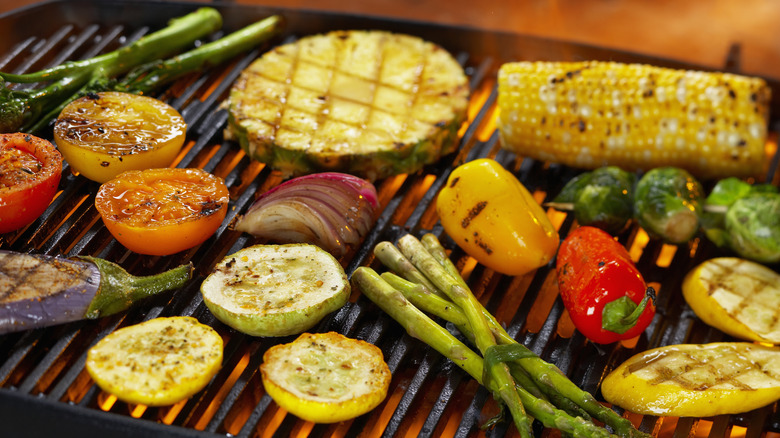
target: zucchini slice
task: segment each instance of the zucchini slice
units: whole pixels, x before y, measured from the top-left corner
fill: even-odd
[[[105,337],[88,350],[85,369],[100,388],[125,402],[153,406],[167,406],[186,399],[204,388],[221,367],[223,354],[223,340],[215,330],[191,317],[160,317],[138,324],[122,328]]]
[[[391,378],[391,374],[380,349],[373,344],[350,338],[334,332],[315,334],[304,333],[291,343],[273,346],[264,353],[264,361],[260,368],[264,388],[279,406],[302,419],[318,423],[333,423],[350,419],[370,411],[380,404],[386,397]]]
[[[319,247],[309,244],[287,244],[283,245],[257,245],[242,249],[224,258],[201,284],[201,291],[205,304],[220,321],[237,330],[253,336],[277,337],[301,333],[317,324],[322,318],[346,304],[351,292],[349,282],[343,268],[333,256]]]

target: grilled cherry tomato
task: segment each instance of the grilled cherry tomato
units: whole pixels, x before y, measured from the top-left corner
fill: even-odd
[[[222,179],[200,169],[163,168],[124,172],[111,181],[102,184],[96,196],[95,205],[109,231],[123,245],[134,252],[151,255],[168,255],[191,248],[202,243],[215,232],[226,216],[229,198],[228,190]]]
[[[124,171],[168,167],[175,160],[185,140],[186,124],[181,115],[170,105],[151,97],[119,92],[103,92],[89,94],[70,103],[62,110],[54,126],[54,140],[71,168],[90,179],[102,183],[107,181]]]
[[[61,176],[62,166],[62,156],[49,141],[25,133],[12,133],[10,134],[0,134],[0,233],[8,233],[30,224],[42,214],[48,206],[56,193]]]
[[[446,185],[439,194],[436,206],[442,225],[449,236],[471,256],[484,265],[496,271],[511,275],[521,275],[546,264],[554,257],[559,243],[559,236],[543,209],[517,178],[499,163],[490,159],[478,159],[464,164],[453,170]]]
[[[655,291],[647,286],[641,274],[635,266],[626,249],[605,231],[594,227],[582,226],[569,234],[560,246],[557,258],[557,268],[558,282],[561,297],[577,329],[590,340],[596,343],[606,344],[625,339],[630,339],[640,334],[650,323],[655,313]]]

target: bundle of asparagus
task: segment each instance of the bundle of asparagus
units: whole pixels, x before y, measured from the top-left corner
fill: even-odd
[[[447,357],[486,387],[507,407],[521,436],[527,438],[533,436],[531,429],[532,418],[540,421],[545,427],[558,429],[566,435],[577,437],[649,437],[650,435],[637,430],[630,421],[597,401],[592,395],[576,386],[555,366],[543,360],[511,337],[474,296],[435,235],[426,233],[420,240],[411,235],[402,236],[395,247],[391,242],[380,242],[373,251],[381,262],[392,271],[380,274],[368,267],[358,267],[352,276],[352,284],[405,328],[410,335],[421,340]],[[426,314],[426,312],[454,324],[477,347],[478,354]],[[593,421],[598,420],[607,427],[601,427]]]

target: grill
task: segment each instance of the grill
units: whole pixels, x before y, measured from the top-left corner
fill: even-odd
[[[203,245],[168,258],[141,256],[125,250],[107,231],[92,204],[98,185],[64,169],[61,191],[40,219],[25,229],[0,237],[0,248],[55,255],[92,255],[115,261],[133,273],[158,272],[182,262],[193,261],[198,278],[180,291],[151,298],[127,312],[107,318],[0,336],[0,435],[11,437],[46,436],[174,437],[389,436],[517,436],[508,421],[484,432],[479,427],[498,410],[490,394],[453,364],[409,335],[357,291],[349,304],[322,321],[315,331],[333,330],[380,346],[394,376],[387,398],[377,409],[352,421],[331,425],[313,425],[281,411],[263,391],[258,369],[264,351],[272,345],[293,340],[254,338],[228,329],[207,312],[198,290],[200,281],[222,257],[256,241],[231,229],[230,222],[250,205],[256,194],[280,182],[279,175],[246,157],[237,145],[221,138],[227,115],[219,106],[239,72],[271,45],[291,41],[304,35],[338,29],[382,29],[413,34],[443,45],[464,65],[473,89],[468,127],[463,131],[459,151],[415,174],[393,177],[376,183],[383,209],[374,228],[361,246],[341,260],[350,274],[358,265],[378,265],[370,252],[378,241],[395,239],[407,232],[443,235],[432,202],[455,164],[478,157],[493,157],[512,170],[533,193],[555,195],[577,170],[523,158],[501,151],[493,122],[496,95],[495,74],[502,62],[513,60],[613,60],[685,68],[696,68],[672,61],[534,37],[359,16],[214,3],[223,15],[225,32],[278,12],[286,18],[285,32],[275,40],[225,66],[186,78],[158,96],[180,110],[189,125],[188,140],[178,166],[199,167],[225,178],[231,193],[231,209],[223,226]],[[676,248],[650,240],[636,226],[619,237],[636,257],[646,280],[659,290],[658,316],[636,343],[596,346],[575,331],[557,294],[554,270],[549,265],[522,277],[505,277],[479,266],[444,236],[443,242],[477,295],[516,339],[559,368],[581,387],[600,398],[599,383],[605,374],[636,352],[661,345],[723,341],[731,338],[697,320],[679,293],[682,276],[695,265],[719,252],[703,239]],[[223,369],[198,395],[171,407],[155,408],[120,403],[95,386],[83,368],[88,348],[113,330],[159,316],[190,315],[216,328],[226,339]],[[0,70],[21,72],[110,50],[165,25],[168,19],[188,12],[204,3],[53,1],[0,16]],[[780,415],[776,404],[746,414],[711,418],[664,418],[623,413],[644,431],[660,436],[759,437],[780,434]],[[571,227],[574,216],[556,212],[553,218],[562,235]],[[772,157],[766,179],[776,182],[777,157]],[[778,120],[772,120],[770,150],[776,149]],[[536,436],[559,436],[536,424]],[[727,58],[726,68],[738,67],[738,60]],[[776,96],[780,95],[776,81],[770,81]]]

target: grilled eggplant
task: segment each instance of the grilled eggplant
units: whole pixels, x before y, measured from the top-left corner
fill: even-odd
[[[156,275],[138,277],[130,274],[120,266],[106,260],[92,257],[81,257],[69,259],[44,255],[23,254],[0,249],[0,334],[54,325],[84,319],[95,319],[125,310],[141,298],[181,287],[191,278],[193,269],[191,264],[183,265]]]
[[[229,99],[229,124],[224,137],[237,140],[248,155],[277,169],[288,177],[321,171],[341,171],[373,180],[396,174],[413,172],[455,149],[459,128],[466,117],[469,89],[468,80],[462,68],[448,52],[436,44],[412,36],[378,31],[337,31],[325,34],[310,36],[268,52],[246,68],[233,86]]]

